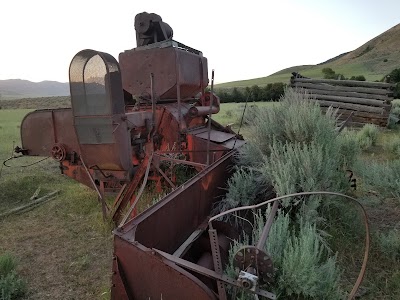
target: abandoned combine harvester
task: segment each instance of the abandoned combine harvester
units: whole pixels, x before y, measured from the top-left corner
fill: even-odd
[[[60,168],[62,173],[96,190],[101,201],[104,214],[109,213],[117,223],[120,219],[122,210],[135,199],[138,186],[143,178],[155,181],[160,191],[162,182],[175,188],[174,177],[170,169],[161,169],[160,161],[169,161],[173,164],[187,164],[199,170],[218,159],[227,151],[244,143],[234,132],[213,121],[209,116],[219,112],[219,97],[205,90],[208,84],[207,60],[199,51],[172,40],[172,30],[158,15],[143,13],[136,16],[135,21],[137,48],[120,53],[118,62],[109,54],[91,50],[84,50],[76,54],[71,62],[69,70],[72,109],[37,110],[28,114],[22,122],[21,129],[22,148],[17,147],[16,152],[33,156],[51,156],[60,163]],[[104,198],[105,194],[119,192],[112,208],[108,208]]]
[[[261,236],[256,244],[240,248],[234,258],[234,265],[238,271],[237,279],[223,275],[231,243],[240,236],[234,227],[219,220],[218,215],[211,218],[213,205],[224,193],[227,181],[232,172],[234,149],[244,144],[239,135],[211,120],[211,115],[219,111],[219,98],[211,92],[205,92],[208,81],[207,61],[201,52],[172,40],[172,28],[157,15],[142,13],[135,17],[137,47],[119,54],[119,64],[111,55],[93,50],[84,50],[75,55],[69,69],[72,109],[38,110],[28,114],[21,124],[22,148],[17,147],[15,152],[33,156],[51,156],[59,162],[62,173],[96,190],[101,201],[104,215],[109,213],[119,225],[114,231],[114,247],[111,298],[116,299],[227,299],[226,286],[247,290],[255,295],[276,299],[274,294],[260,288],[260,284],[270,282],[274,271],[272,261],[264,248],[279,202],[272,199],[273,204]],[[143,212],[128,220],[136,214],[135,207],[148,180],[153,180],[160,190],[162,184],[172,187],[172,192]],[[178,188],[172,171],[161,168],[161,161],[168,161],[172,164],[188,164],[199,172]],[[112,208],[107,207],[104,194],[118,192]],[[122,213],[128,205],[128,210],[121,222]]]

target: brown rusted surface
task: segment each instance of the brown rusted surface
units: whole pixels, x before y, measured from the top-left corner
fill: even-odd
[[[128,286],[135,299],[147,299],[156,295],[170,295],[167,299],[187,299],[184,295],[190,295],[194,299],[213,299],[207,287],[200,285],[201,281],[192,275],[183,273],[175,266],[169,264],[152,254],[151,249],[155,248],[173,254],[198,227],[205,223],[210,212],[213,204],[224,192],[222,188],[226,186],[226,181],[230,173],[233,153],[230,153],[198,174],[151,207],[119,229],[115,231],[115,246],[114,253],[123,269]],[[117,285],[112,291],[112,299],[120,299],[122,293],[117,290],[122,289],[120,276],[114,267],[113,284]],[[180,282],[179,286],[175,286],[176,281]],[[173,294],[178,290],[179,294]]]
[[[111,299],[115,300],[136,299],[134,300],[163,299],[185,299],[212,300],[216,298],[212,291],[202,282],[192,274],[180,267],[172,263],[165,261],[153,251],[145,248],[139,245],[135,245],[117,236],[114,238],[114,251],[117,258],[113,263],[113,270],[111,295]],[[123,270],[126,285],[124,286],[121,276],[121,270]],[[117,260],[120,264],[117,270]]]
[[[74,130],[72,119],[72,113],[71,109],[58,109],[56,110],[38,110],[28,113],[24,118],[21,124],[21,134],[22,148],[29,150],[28,155],[37,156],[51,156],[51,150],[56,143],[65,145],[67,152],[78,151],[79,149],[79,145]]]
[[[207,59],[197,54],[172,46],[164,48],[153,48],[142,50],[138,48],[120,53],[119,59],[122,75],[122,84],[124,89],[133,95],[150,99],[151,90],[150,89],[150,79],[149,74],[153,72],[155,83],[155,93],[160,100],[177,99],[177,85],[180,84],[181,99],[192,98],[201,91],[201,83],[206,87],[208,83],[207,74]]]

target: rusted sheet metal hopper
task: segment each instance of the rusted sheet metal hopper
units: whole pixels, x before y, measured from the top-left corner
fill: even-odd
[[[112,299],[167,299],[216,299],[216,283],[206,276],[195,273],[168,260],[157,252],[157,249],[196,264],[201,268],[214,268],[211,256],[211,247],[207,231],[207,221],[211,211],[212,205],[224,192],[222,188],[226,186],[226,181],[232,169],[232,153],[226,155],[167,196],[155,205],[115,231],[112,286]],[[220,234],[235,239],[235,234],[229,226],[221,227]],[[222,241],[220,247],[223,252],[227,252],[227,245]]]

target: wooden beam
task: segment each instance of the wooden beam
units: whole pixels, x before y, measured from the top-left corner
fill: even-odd
[[[325,83],[335,85],[346,85],[364,87],[386,88],[393,88],[394,86],[393,84],[380,82],[357,81],[351,80],[344,80],[322,79],[317,79],[297,78],[293,78],[294,83],[295,82],[312,83]]]
[[[345,116],[349,116],[351,113],[355,113],[352,115],[360,117],[364,117],[368,118],[369,117],[379,119],[387,119],[389,116],[389,114],[377,114],[365,112],[355,111],[356,110],[339,109],[338,112],[338,114]],[[328,109],[328,107],[321,107],[322,112],[326,112]]]
[[[318,89],[307,89],[306,91],[309,93],[313,94],[328,95],[338,96],[349,97],[361,98],[368,99],[378,100],[382,101],[387,104],[391,104],[390,103],[391,98],[385,95],[370,94],[364,93],[355,92],[349,91],[351,92],[343,91],[334,91]]]
[[[291,83],[291,87],[296,88],[315,89],[333,91],[355,92],[370,94],[382,95],[385,96],[385,95],[389,96],[389,99],[392,99],[393,92],[387,89],[383,89],[371,88],[363,87],[341,86],[337,86],[325,84],[309,83],[305,83],[296,81]]]
[[[331,106],[335,108],[341,108],[359,111],[375,113],[383,115],[385,111],[386,110],[382,107],[375,107],[362,105],[350,103],[337,102],[333,101],[320,100],[312,99],[311,101],[317,102],[320,106],[324,106],[326,107]]]
[[[367,99],[363,98],[347,97],[328,95],[312,94],[310,95],[316,99],[332,101],[348,103],[351,103],[363,105],[381,107],[385,107],[389,105],[384,102],[386,101],[379,100]]]

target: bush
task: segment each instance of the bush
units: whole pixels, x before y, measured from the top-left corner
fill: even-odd
[[[358,142],[355,134],[345,130],[341,135],[336,132],[336,113],[331,109],[323,115],[318,105],[311,101],[308,94],[287,89],[278,106],[257,109],[248,128],[249,136],[246,146],[241,147],[237,158],[240,168],[229,181],[228,194],[220,203],[222,210],[237,206],[258,203],[260,196],[267,197],[263,191],[270,191],[271,185],[278,196],[296,192],[322,190],[345,192],[350,186],[343,169],[352,166],[359,151]],[[340,299],[343,294],[339,286],[340,273],[336,261],[336,256],[329,253],[321,231],[317,230],[317,225],[321,219],[318,212],[332,203],[331,199],[319,195],[307,197],[304,203],[304,197],[281,202],[282,207],[271,227],[265,250],[271,255],[276,271],[273,284],[264,288],[273,290],[284,299]],[[257,215],[249,220],[255,220],[252,236],[244,237],[244,244],[255,244],[260,236],[266,219],[265,215]],[[241,299],[252,299],[248,293],[243,292]],[[231,264],[227,271],[232,276],[234,271]],[[231,261],[236,250],[231,250]],[[240,247],[241,243],[237,242],[234,247]]]
[[[217,211],[224,211],[236,207],[245,205],[249,205],[255,202],[258,195],[263,192],[265,187],[265,183],[258,181],[262,178],[252,169],[243,167],[239,167],[228,180],[228,191],[225,197],[224,201],[219,202],[219,205]]]
[[[395,260],[400,259],[400,231],[399,231],[395,229],[391,229],[386,233],[380,233],[379,236],[379,243],[381,251],[387,256]]]
[[[400,138],[398,137],[394,137],[394,138],[390,140],[385,142],[384,147],[385,150],[391,154],[397,157],[399,157],[400,155]]]
[[[0,300],[9,300],[18,299],[24,296],[26,292],[26,286],[24,281],[17,275],[16,270],[16,261],[11,255],[6,253],[7,254],[0,255]]]
[[[362,184],[365,189],[369,189],[373,190],[377,192],[383,197],[400,197],[400,160],[388,161],[384,162],[370,161],[360,160],[354,165],[354,170],[362,179]]]
[[[366,80],[365,76],[361,75],[356,75],[358,76],[352,76],[348,79],[350,80],[361,81],[366,81]]]
[[[363,126],[363,128],[357,133],[357,137],[360,147],[365,150],[377,144],[376,143],[378,138],[379,130],[377,126],[373,124],[367,124]]]
[[[307,223],[301,223],[299,231],[297,234],[293,232],[290,239],[288,241],[283,253],[284,258],[282,264],[281,274],[278,284],[279,289],[282,290],[281,295],[284,293],[286,299],[290,297],[290,299],[302,297],[302,298],[321,299],[342,299],[342,293],[339,286],[340,272],[336,264],[336,256],[326,258],[326,250],[321,241],[321,237],[318,233],[315,225]]]
[[[318,104],[308,101],[309,97],[306,93],[297,93],[289,88],[281,100],[281,105],[268,108],[262,108],[256,113],[249,131],[248,144],[240,149],[239,158],[239,163],[254,168],[265,178],[265,182],[270,182],[273,186],[278,195],[282,195],[300,191],[327,190],[344,191],[349,187],[344,175],[343,168],[348,167],[353,163],[355,156],[358,152],[354,139],[340,137],[335,130],[336,119],[333,111],[329,110],[326,115],[322,114]]]
[[[287,214],[278,211],[277,216],[271,227],[267,242],[263,249],[271,256],[275,270],[273,283],[262,285],[261,288],[272,290],[277,294],[279,299],[341,299],[342,293],[339,283],[340,277],[340,272],[336,265],[336,257],[327,258],[328,250],[324,247],[325,242],[314,225],[306,222],[300,221],[299,226],[292,222]],[[265,216],[269,214],[269,208],[264,215],[260,213],[255,215],[254,231],[251,237],[245,237],[243,243],[235,241],[229,253],[230,262],[225,271],[227,275],[234,278],[238,275],[232,264],[235,253],[244,245],[248,245],[251,240],[253,244],[257,243],[265,224]],[[241,291],[240,299],[254,299],[253,295],[245,291]]]
[[[245,106],[241,107],[242,106],[238,107],[241,109],[239,113],[237,114],[236,115],[237,118],[236,123],[240,125],[241,121],[243,125],[248,125],[252,123],[252,121],[258,112],[259,108],[257,105],[253,104],[248,104],[244,113],[244,115],[243,115],[243,111]],[[242,117],[243,117],[243,121],[242,122]]]

